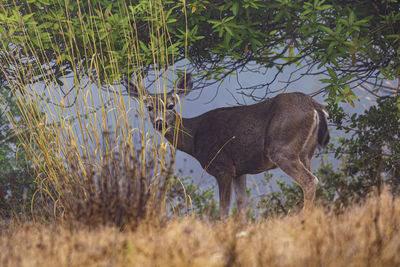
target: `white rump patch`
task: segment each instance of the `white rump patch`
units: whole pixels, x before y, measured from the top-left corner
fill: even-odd
[[[323,112],[325,116],[325,118],[328,118],[329,116],[329,114],[326,110],[322,109]]]
[[[315,130],[318,129],[319,121],[319,117],[318,113],[314,108],[313,112],[314,110],[313,122],[312,126],[309,132],[308,133],[307,137],[304,144],[303,145],[303,150],[304,148],[308,143]]]

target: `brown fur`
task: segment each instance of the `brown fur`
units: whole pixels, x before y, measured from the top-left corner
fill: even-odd
[[[330,140],[323,106],[315,101],[308,95],[299,92],[282,94],[254,105],[230,107],[215,109],[193,118],[182,118],[174,110],[164,110],[166,121],[162,124],[167,128],[165,137],[180,150],[185,152],[197,159],[205,170],[216,178],[219,190],[221,219],[228,215],[230,205],[232,186],[233,185],[240,213],[244,214],[245,198],[246,174],[255,174],[279,167],[299,184],[303,190],[304,196],[304,209],[311,208],[314,198],[318,179],[310,172],[310,162],[317,145],[324,146]],[[156,113],[151,112],[150,117],[157,124]],[[167,104],[177,95],[169,94]],[[186,76],[187,83],[192,85],[191,76]],[[182,79],[178,84],[183,85]]]

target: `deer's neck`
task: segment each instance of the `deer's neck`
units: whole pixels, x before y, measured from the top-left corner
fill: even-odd
[[[194,144],[193,140],[195,132],[195,129],[191,123],[190,119],[186,119],[181,117],[180,115],[175,113],[175,119],[172,123],[171,121],[169,129],[165,132],[165,138],[178,149],[189,154],[193,155],[193,148]]]

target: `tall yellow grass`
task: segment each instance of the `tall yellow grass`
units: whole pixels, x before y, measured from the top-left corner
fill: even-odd
[[[121,231],[115,227],[102,227],[92,230],[85,228],[71,228],[60,225],[27,224],[3,226],[0,239],[0,262],[2,266],[400,266],[400,199],[394,199],[390,193],[384,192],[381,196],[369,198],[364,206],[353,206],[340,215],[325,212],[319,207],[310,212],[281,218],[272,218],[262,222],[243,224],[234,221],[220,222],[203,221],[190,218],[168,221],[164,226],[152,227],[144,224],[135,231]]]
[[[142,203],[151,215],[165,215],[165,191],[168,177],[172,172],[174,155],[172,147],[161,137],[151,131],[151,123],[148,119],[141,99],[136,106],[124,96],[125,88],[118,84],[122,76],[118,57],[113,52],[113,42],[107,33],[99,29],[99,25],[81,15],[72,18],[79,25],[81,31],[86,34],[83,51],[79,49],[76,33],[72,31],[68,20],[59,20],[59,32],[63,33],[63,44],[51,44],[55,47],[62,46],[69,47],[57,55],[57,64],[70,60],[72,74],[64,74],[62,78],[64,85],[59,86],[54,75],[47,67],[55,62],[44,62],[44,67],[34,70],[33,63],[47,57],[45,47],[37,50],[33,44],[43,45],[40,35],[30,37],[22,20],[18,23],[11,23],[7,26],[23,35],[22,42],[15,36],[16,43],[20,43],[20,51],[12,46],[7,61],[9,69],[24,69],[19,77],[8,77],[8,83],[15,94],[22,114],[21,118],[16,118],[11,114],[7,114],[9,119],[22,142],[36,171],[39,189],[32,202],[32,212],[40,195],[45,196],[45,204],[41,203],[39,209],[46,206],[55,217],[64,216],[73,209],[83,207],[72,203],[78,193],[81,204],[87,203],[95,195],[104,202],[111,202],[122,197],[108,199],[96,191],[96,187],[104,183],[103,191],[108,191],[110,185],[117,194],[127,187],[127,180],[136,185],[137,192],[143,189],[148,201]],[[153,49],[154,76],[160,79],[155,83],[156,91],[166,93],[168,77],[175,76],[174,62],[169,61],[168,49],[170,42],[165,24],[165,12],[161,1],[149,1],[142,6],[150,17],[147,27],[151,37],[147,46]],[[137,84],[142,84],[141,68],[147,67],[141,58],[136,21],[129,21],[134,26],[132,32],[125,32],[125,46],[130,52],[129,65]],[[134,12],[125,1],[121,1],[119,12],[120,17],[135,18]],[[96,13],[102,23],[107,29],[107,19],[113,14]],[[89,69],[82,67],[82,53],[91,60]],[[107,51],[96,51],[96,41],[107,45]],[[67,2],[59,1],[60,9],[68,11]],[[34,57],[29,60],[22,55],[14,55],[20,53],[28,52]],[[32,32],[41,32],[34,23],[30,25]],[[43,82],[34,81],[36,76],[43,77]],[[46,38],[46,42],[52,42],[52,38]],[[1,68],[6,75],[7,70]]]

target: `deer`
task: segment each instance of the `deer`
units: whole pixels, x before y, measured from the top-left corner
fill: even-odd
[[[220,219],[225,220],[229,215],[232,191],[233,187],[237,209],[240,217],[245,217],[247,197],[246,188],[246,175],[264,172],[272,169],[279,168],[290,177],[301,187],[303,194],[303,210],[310,210],[313,206],[318,179],[310,170],[310,163],[317,147],[325,147],[329,141],[329,135],[327,119],[328,113],[324,106],[316,101],[310,96],[300,92],[288,93],[282,93],[276,96],[254,104],[218,108],[192,118],[183,118],[175,109],[177,103],[181,103],[180,99],[193,90],[193,79],[191,73],[187,73],[177,81],[174,89],[165,94],[150,94],[146,88],[139,89],[128,77],[124,77],[124,85],[129,95],[137,101],[141,96],[155,130],[164,133],[166,139],[178,149],[197,159],[205,171],[215,177],[218,186],[219,198]]]

